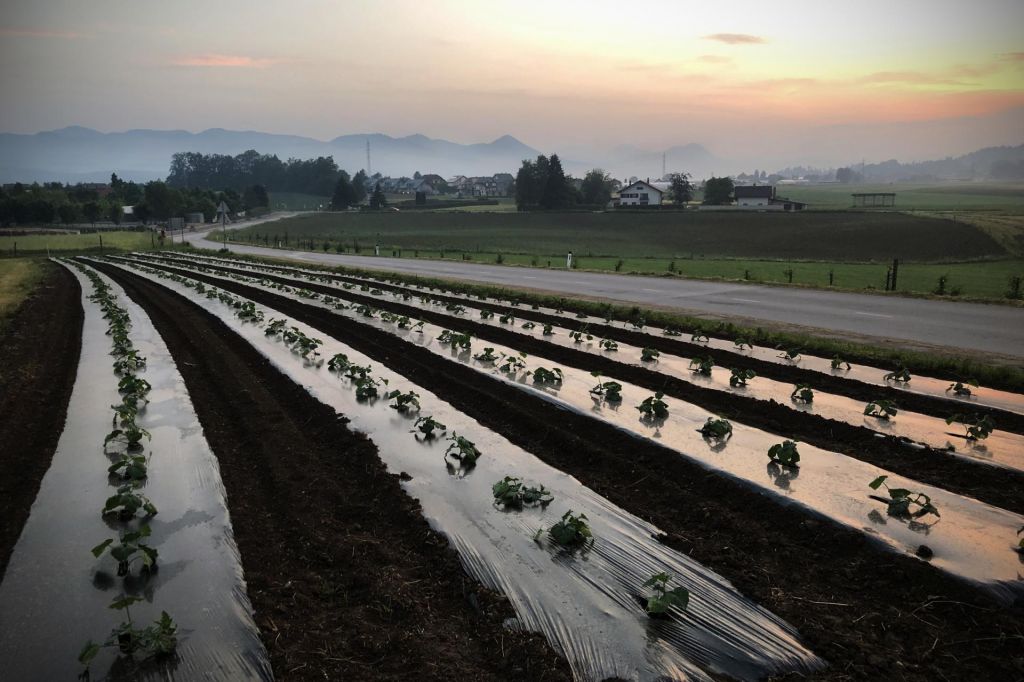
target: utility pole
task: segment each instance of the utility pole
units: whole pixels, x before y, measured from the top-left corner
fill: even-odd
[[[367,177],[371,176],[372,174],[370,143],[369,138],[366,141],[366,150],[367,172]]]
[[[664,180],[666,176],[666,152],[663,152],[662,167],[662,180]]]

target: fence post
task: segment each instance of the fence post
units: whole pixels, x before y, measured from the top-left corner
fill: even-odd
[[[899,265],[899,258],[894,258],[892,266],[891,291],[895,291],[897,286],[897,280]]]
[[[829,285],[831,288],[834,284],[834,271],[830,269],[829,274]]]
[[[103,246],[102,233],[99,233],[100,252],[102,255],[103,251]]]

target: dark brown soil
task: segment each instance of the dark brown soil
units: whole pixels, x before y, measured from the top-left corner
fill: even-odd
[[[75,277],[63,267],[44,262],[46,273],[33,292],[18,308],[0,333],[0,347],[4,351],[0,363],[0,577],[4,573],[12,551],[27,519],[42,479],[50,464],[65,423],[67,408],[76,377],[81,347],[83,312],[80,299],[81,290]]]
[[[314,327],[395,370],[626,509],[664,529],[663,541],[730,579],[739,590],[797,626],[812,648],[831,663],[830,669],[809,677],[820,680],[1016,680],[1024,677],[1024,608],[998,606],[985,593],[932,567],[925,561],[890,551],[865,535],[775,500],[725,476],[710,472],[655,444],[637,440],[625,432],[582,415],[554,409],[550,403],[382,331],[344,319],[331,312],[233,282],[195,277],[252,299]]]
[[[113,268],[102,266],[149,314],[181,371],[207,438],[220,463],[235,534],[261,634],[278,680],[571,680],[568,665],[538,636],[509,632],[501,623],[513,614],[508,602],[467,577],[445,538],[429,528],[416,502],[402,490],[397,476],[388,474],[371,441],[346,429],[346,420],[277,370],[219,320],[174,293]]]
[[[603,376],[645,387],[700,406],[720,416],[788,438],[845,454],[893,472],[1016,512],[1024,514],[1024,473],[972,461],[943,451],[911,448],[890,436],[880,438],[870,430],[798,411],[782,403],[760,400],[695,385],[678,378],[597,355],[575,350],[465,318],[454,319],[448,315],[393,301],[367,296],[351,291],[340,293],[332,288],[284,277],[266,276],[271,280],[333,295],[342,295],[347,299],[472,333],[475,337],[510,346],[534,355],[544,356],[553,361],[588,371],[598,371]],[[179,268],[178,271],[192,276],[196,274]],[[215,285],[223,281],[209,280]]]

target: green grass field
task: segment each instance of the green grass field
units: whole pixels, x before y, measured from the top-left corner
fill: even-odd
[[[1007,257],[1006,249],[978,228],[949,220],[892,213],[872,212],[739,213],[731,212],[573,212],[559,213],[479,212],[406,212],[320,213],[242,229],[234,233],[239,240],[254,238],[301,240],[343,242],[351,247],[357,242],[365,249],[379,243],[383,249],[521,254],[556,257],[572,251],[581,257],[693,259],[735,258],[841,261],[845,262],[888,261],[894,257],[921,262]]]
[[[984,230],[960,221],[892,212],[831,211],[796,214],[687,212],[641,213],[457,213],[441,212],[323,213],[240,230],[231,235],[236,241],[271,244],[288,238],[288,248],[327,248],[367,254],[380,242],[382,254],[435,259],[441,258],[542,267],[562,267],[566,251],[573,250],[581,269],[787,283],[792,269],[792,284],[829,287],[829,272],[833,274],[832,286],[845,289],[884,289],[887,268],[894,256],[902,260],[897,290],[926,294],[937,289],[939,277],[947,274],[946,291],[971,298],[1003,298],[1009,289],[1009,278],[1024,273],[1024,263]]]
[[[13,313],[42,277],[42,264],[35,260],[24,258],[0,259],[0,328],[3,328],[6,319]]]
[[[99,252],[101,236],[104,250],[138,250],[151,248],[153,239],[150,232],[122,231],[110,231],[101,233],[75,234],[53,234],[47,235],[37,234],[24,236],[0,236],[0,256],[25,255],[45,255],[47,251],[51,253],[86,252]]]
[[[1000,183],[955,182],[951,183],[911,184],[834,184],[812,185],[781,185],[777,187],[777,194],[796,200],[807,202],[812,210],[829,209],[846,209],[852,206],[852,193],[883,192],[892,192],[896,194],[896,209],[903,211],[992,211],[1016,213],[1024,213],[1024,183]]]

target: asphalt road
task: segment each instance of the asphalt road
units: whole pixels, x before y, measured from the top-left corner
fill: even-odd
[[[761,320],[846,333],[1024,358],[1024,309],[1002,306],[743,284],[526,268],[458,262],[449,262],[281,250],[232,244],[232,252],[281,257],[313,263],[351,266],[546,290],[570,295],[581,294],[630,303],[663,305],[685,312]],[[204,240],[204,234],[197,233],[186,237],[203,248],[219,248],[221,244]]]

